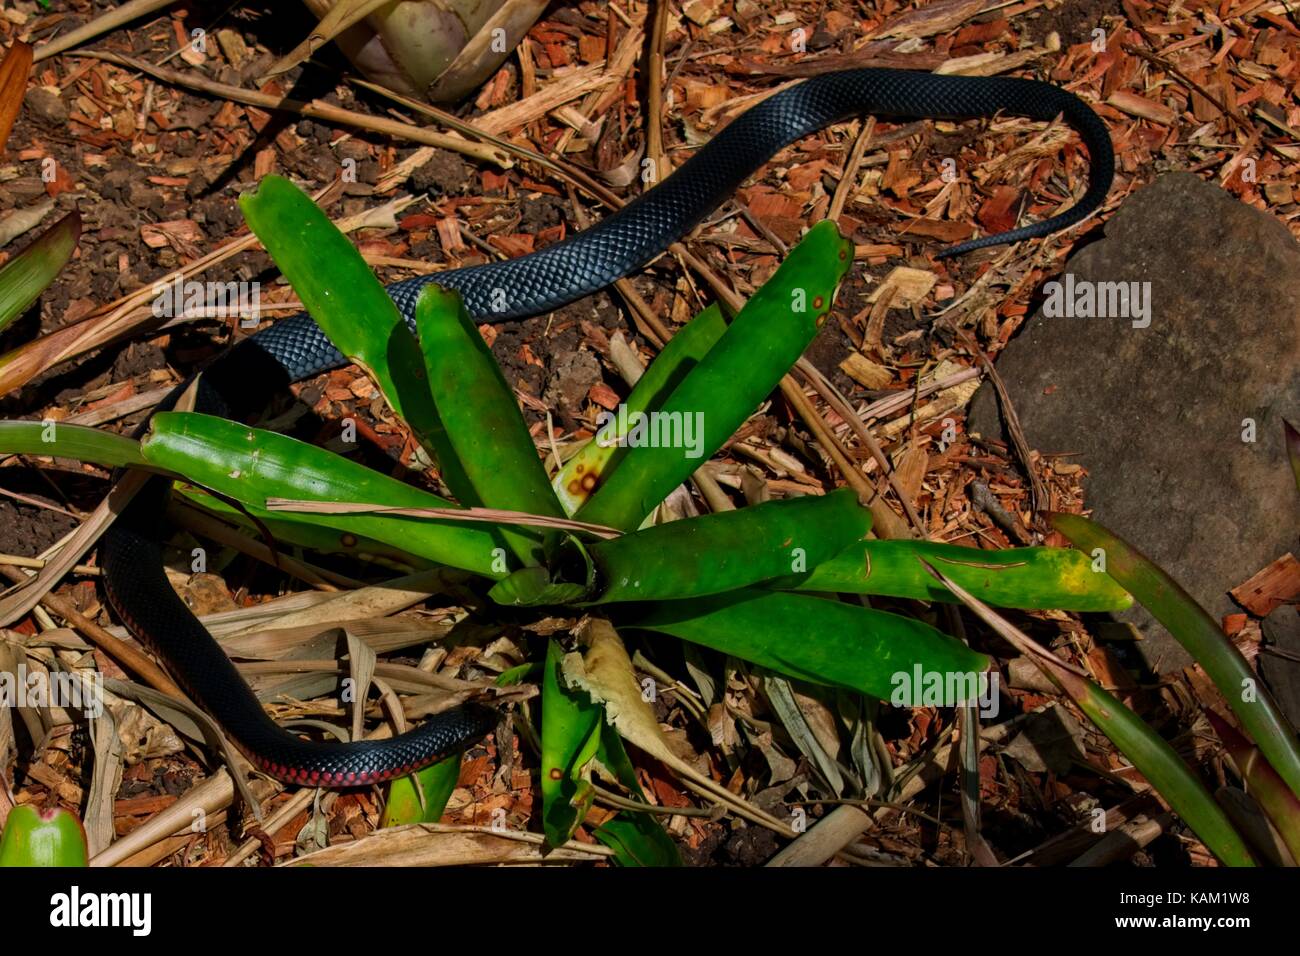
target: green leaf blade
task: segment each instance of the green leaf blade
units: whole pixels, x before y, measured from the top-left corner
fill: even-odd
[[[449,445],[429,391],[418,344],[396,306],[355,247],[308,196],[286,179],[274,175],[263,178],[257,189],[240,195],[240,204],[249,225],[298,294],[309,314],[343,355],[363,368],[378,386],[392,409],[408,424],[421,444],[436,456],[445,483],[465,506],[481,505]]]
[[[929,571],[996,632],[1032,661],[1078,705],[1083,712],[1119,749],[1218,858],[1229,866],[1248,867],[1255,864],[1245,843],[1225,813],[1173,748],[1127,706],[1083,675],[1040,647],[1014,625],[932,566],[927,564]]]
[[[920,621],[895,614],[805,595],[749,589],[706,598],[664,602],[639,612],[631,610],[621,618],[621,625],[669,634],[760,665],[787,676],[814,683],[846,687],[888,701],[901,689],[913,686],[919,669],[922,684],[933,676],[945,687],[962,686],[976,691],[966,697],[974,700],[980,683],[979,676],[990,667],[988,658]],[[949,706],[956,702],[945,692],[940,704]]]
[[[587,549],[598,572],[599,595],[592,603],[679,599],[705,596],[732,590],[789,574],[794,568],[815,566],[864,538],[871,526],[870,512],[860,506],[853,490],[841,489],[824,496],[809,496],[769,502],[736,510],[669,522],[609,540],[591,543]]]
[[[672,337],[637,381],[618,413],[613,413],[597,434],[560,468],[553,482],[553,487],[567,515],[572,515],[588,501],[605,475],[612,472],[625,449],[620,444],[638,414],[660,410],[669,395],[721,337],[727,327],[721,308],[715,303],[699,313]]]
[[[1089,557],[1073,549],[1037,547],[988,551],[935,542],[868,540],[849,548],[801,576],[784,579],[768,586],[806,592],[851,593],[950,602],[955,600],[950,591],[925,571],[915,557],[921,556],[980,599],[995,606],[1029,609],[1055,609],[1092,612],[1121,610],[1131,605],[1132,597],[1107,575],[1092,572]]]
[[[1295,860],[1300,861],[1300,798],[1295,795],[1255,746],[1209,707],[1205,707],[1204,711],[1245,782],[1250,793],[1270,820]]]
[[[568,689],[562,673],[563,652],[558,642],[552,639],[548,643],[542,681],[541,712],[543,830],[549,845],[557,847],[566,843],[585,816],[594,796],[594,790],[584,774],[589,772],[588,765],[600,746],[604,708],[591,702],[586,694]]]
[[[88,865],[88,852],[85,834],[80,821],[76,816],[64,809],[42,812],[30,805],[20,805],[10,811],[0,838],[0,867],[84,867]]]
[[[200,413],[166,412],[155,415],[140,449],[148,462],[243,504],[266,511],[268,498],[276,497],[321,502],[361,502],[413,508],[455,508],[452,502],[290,437]],[[510,573],[503,560],[504,542],[496,528],[486,524],[379,514],[334,514],[274,511],[278,518],[335,528],[377,540],[436,563],[496,579]]]
[[[1087,717],[1092,720],[1143,775],[1197,835],[1227,866],[1251,867],[1256,864],[1244,841],[1232,825],[1227,816],[1173,748],[1127,706],[1092,682],[1073,677],[1078,687],[1069,691]]]
[[[1078,515],[1055,513],[1049,517],[1052,526],[1083,551],[1095,554],[1098,548],[1105,556],[1106,572],[1125,588],[1170,632],[1206,672],[1273,767],[1296,794],[1300,796],[1300,751],[1295,732],[1248,662],[1226,636],[1215,620],[1171,577],[1132,546],[1102,526]]]
[[[767,283],[756,292],[717,342],[682,380],[657,412],[678,435],[667,441],[634,441],[620,461],[577,514],[580,519],[625,530],[635,528],[676,487],[733,435],[798,359],[828,315],[839,283],[852,263],[852,245],[840,235],[833,222],[824,221],[814,226]],[[685,441],[688,428],[697,430],[691,441]]]
[[[109,467],[142,466],[146,464],[138,442],[129,438],[91,427],[47,421],[2,421],[0,425],[0,453],[63,457]]]
[[[462,754],[456,753],[409,776],[397,778],[391,781],[380,827],[392,827],[415,823],[439,821],[457,784],[462,763]],[[422,793],[424,798],[422,805],[420,797]]]
[[[675,867],[683,864],[676,844],[653,814],[621,809],[614,817],[604,822],[593,831],[593,836],[602,843],[614,850],[616,862],[623,866],[648,867]],[[607,723],[602,723],[601,738],[596,758],[633,796],[636,801],[645,802],[644,792],[640,785],[621,738],[616,730]]]
[[[0,268],[0,331],[6,328],[14,319],[23,314],[50,284],[68,261],[77,245],[81,230],[81,216],[75,211],[66,215]]]
[[[430,391],[452,455],[460,464],[478,502],[486,507],[560,518],[566,516],[551,487],[535,445],[503,374],[456,292],[428,285],[419,296],[416,311],[419,342]],[[541,557],[534,537],[504,533],[521,560],[537,564]]]

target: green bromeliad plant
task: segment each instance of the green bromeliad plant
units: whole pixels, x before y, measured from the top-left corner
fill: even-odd
[[[546,639],[533,660],[500,676],[499,685],[537,680],[541,704],[522,716],[521,733],[541,751],[542,828],[551,845],[563,844],[587,815],[600,780],[623,791],[623,807],[593,831],[625,863],[672,863],[677,851],[652,814],[636,811],[646,802],[623,744],[634,703],[619,690],[633,675],[618,632],[638,631],[715,650],[789,678],[881,699],[894,697],[900,674],[941,675],[945,687],[977,687],[991,661],[922,620],[871,608],[853,594],[954,602],[957,597],[1006,607],[1106,611],[1129,605],[1126,590],[1079,550],[1026,548],[991,554],[937,543],[873,539],[870,514],[847,489],[654,525],[656,507],[730,438],[804,351],[830,310],[852,250],[830,222],[814,226],[772,277],[729,322],[710,307],[679,331],[631,390],[621,414],[549,477],[514,396],[458,295],[429,285],[418,302],[414,335],[352,245],[305,195],[283,179],[270,177],[240,201],[248,220],[311,314],[342,353],[366,371],[432,458],[454,499],[444,498],[288,436],[193,412],[161,412],[140,442],[88,428],[0,422],[0,450],[74,457],[107,465],[145,468],[175,477],[192,501],[305,548],[381,557],[386,565],[445,567],[487,614],[567,613],[585,619],[574,640]],[[456,781],[459,759],[451,759],[392,785],[384,823],[438,818]],[[1206,842],[1229,863],[1250,859],[1211,841]],[[957,705],[960,696],[948,689],[934,703]]]

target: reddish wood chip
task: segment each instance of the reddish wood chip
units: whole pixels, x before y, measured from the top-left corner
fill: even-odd
[[[1258,617],[1265,617],[1281,604],[1300,599],[1300,564],[1292,553],[1287,553],[1274,561],[1230,592],[1233,597],[1239,604]]]
[[[917,218],[894,224],[893,228],[898,233],[919,238],[935,238],[951,242],[959,241],[971,237],[974,228],[968,223],[922,218]]]
[[[1149,120],[1160,125],[1171,125],[1175,122],[1177,114],[1171,109],[1163,105],[1124,90],[1117,90],[1108,98],[1107,102],[1121,111],[1140,118]]]
[[[603,383],[596,383],[589,391],[587,397],[596,404],[608,410],[613,410],[618,406],[620,399],[617,393]]]
[[[488,237],[489,243],[510,257],[514,258],[531,253],[535,246],[535,236],[527,234],[512,234],[503,236],[493,235]]]

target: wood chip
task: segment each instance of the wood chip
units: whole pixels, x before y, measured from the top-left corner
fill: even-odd
[[[858,352],[851,352],[840,364],[840,369],[860,384],[869,389],[876,390],[885,388],[893,381],[894,375],[889,369],[870,360]]]
[[[932,271],[900,266],[891,270],[880,285],[868,296],[868,302],[875,303],[885,290],[891,289],[895,291],[890,308],[910,309],[915,304],[921,303],[934,287],[938,277]]]
[[[1230,592],[1234,599],[1251,613],[1259,617],[1265,617],[1280,605],[1300,599],[1300,563],[1293,554],[1287,553],[1274,561]]]
[[[1107,103],[1130,115],[1149,120],[1160,125],[1172,125],[1177,118],[1174,111],[1163,105],[1124,90],[1117,90],[1107,99]]]

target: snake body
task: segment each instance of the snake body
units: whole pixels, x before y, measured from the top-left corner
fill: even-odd
[[[1079,133],[1090,158],[1089,186],[1079,203],[1053,218],[950,247],[941,256],[1047,235],[1081,221],[1100,207],[1110,187],[1114,165],[1108,130],[1092,110],[1073,94],[1051,84],[1021,79],[949,76],[885,69],[863,69],[819,75],[769,97],[735,119],[669,177],[603,221],[570,238],[521,258],[406,279],[386,288],[413,331],[416,300],[429,282],[460,291],[469,312],[478,322],[502,322],[539,314],[575,301],[644,266],[726,201],[741,183],[784,146],[832,124],[860,116],[965,119],[1005,113],[1045,121],[1061,116]],[[285,781],[331,787],[368,784],[407,774],[479,741],[497,725],[498,713],[491,708],[471,703],[426,719],[419,727],[388,740],[341,743],[306,740],[274,724],[221,648],[170,586],[164,573],[161,516],[170,485],[161,478],[151,479],[101,539],[100,556],[107,599],[129,631],[161,657],[184,690],[215,719],[260,770]],[[280,321],[246,339],[215,361],[198,380],[195,409],[239,419],[256,413],[281,388],[346,362],[307,314]]]

